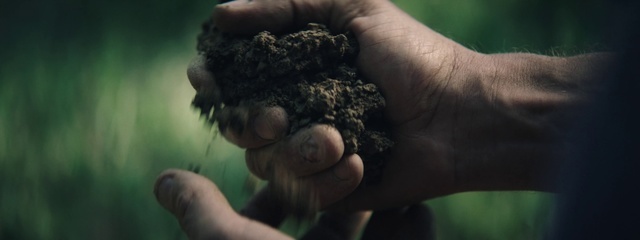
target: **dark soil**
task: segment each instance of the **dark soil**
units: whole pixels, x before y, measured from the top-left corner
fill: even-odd
[[[221,91],[222,106],[211,95],[197,94],[193,103],[213,123],[216,119],[215,111],[222,107],[243,105],[282,106],[288,114],[290,123],[290,134],[316,123],[328,124],[336,127],[344,138],[345,154],[358,153],[364,161],[365,171],[364,184],[372,184],[379,180],[383,164],[382,155],[393,143],[386,135],[382,116],[385,100],[375,85],[362,78],[355,66],[355,60],[358,53],[358,43],[351,34],[331,34],[323,24],[309,24],[298,32],[277,35],[267,32],[262,32],[254,36],[237,36],[219,32],[210,21],[203,24],[203,31],[198,38],[198,50],[200,54],[205,54],[208,68],[215,76],[218,87]]]

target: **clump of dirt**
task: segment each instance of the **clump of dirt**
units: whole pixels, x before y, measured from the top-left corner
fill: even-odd
[[[333,34],[322,24],[309,24],[299,31],[277,35],[265,31],[253,36],[238,36],[218,31],[212,22],[208,21],[203,26],[203,31],[198,38],[198,52],[206,56],[207,68],[215,75],[217,86],[221,91],[222,106],[210,95],[201,93],[196,95],[193,103],[211,123],[216,122],[215,112],[226,106],[252,105],[269,106],[281,106],[287,111],[290,123],[290,134],[316,123],[328,124],[336,127],[342,135],[346,154],[358,153],[363,159],[365,170],[364,184],[372,184],[379,180],[383,164],[382,154],[394,143],[385,134],[382,110],[385,105],[385,100],[375,85],[362,78],[354,64],[358,51],[358,43],[351,33]]]

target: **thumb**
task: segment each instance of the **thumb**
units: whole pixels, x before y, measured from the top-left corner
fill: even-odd
[[[213,19],[219,29],[225,31],[240,34],[254,34],[260,31],[282,32],[294,28],[299,28],[311,22],[322,23],[328,25],[333,31],[346,31],[345,25],[363,11],[354,11],[363,7],[358,2],[365,4],[372,1],[346,1],[324,0],[236,0],[217,5],[214,10],[213,15]]]
[[[171,169],[163,172],[158,178],[155,184],[154,193],[159,203],[176,217],[186,235],[192,240],[197,239],[289,239],[291,238],[272,228],[258,222],[242,217],[232,210],[227,200],[214,183],[200,175],[187,171]]]
[[[207,179],[192,172],[174,169],[170,169],[163,172],[158,178],[154,187],[154,193],[159,203],[176,217],[184,232],[188,235],[190,239],[203,239],[206,237],[214,236],[229,227],[229,223],[233,222],[237,223],[240,218],[232,209],[227,200],[219,190],[216,185]]]

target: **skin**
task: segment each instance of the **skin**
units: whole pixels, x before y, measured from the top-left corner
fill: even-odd
[[[346,213],[362,210],[377,210],[410,205],[432,198],[465,191],[514,190],[552,191],[555,187],[544,180],[560,161],[557,152],[565,129],[574,122],[581,105],[594,91],[599,70],[607,66],[611,56],[602,52],[571,57],[555,57],[520,53],[487,55],[470,50],[435,32],[412,18],[387,0],[300,0],[278,1],[255,0],[251,1],[236,1],[216,6],[213,15],[220,30],[243,34],[252,34],[262,30],[278,32],[313,22],[325,23],[335,31],[353,31],[361,46],[357,64],[364,76],[380,88],[387,102],[385,112],[395,145],[391,150],[380,184],[364,188],[357,188],[362,178],[362,161],[358,155],[344,155],[342,140],[337,130],[321,124],[285,137],[289,124],[282,108],[259,108],[250,106],[226,107],[218,117],[226,140],[246,149],[246,165],[256,176],[269,181],[275,189],[296,186],[311,190],[308,197],[313,198],[319,208]],[[201,58],[196,58],[188,70],[189,79],[196,90],[216,92],[215,77],[206,71]],[[257,232],[271,232],[270,228],[256,227],[251,223],[245,223]],[[276,218],[263,220],[272,226],[278,226]],[[229,206],[225,203],[203,199],[211,204]],[[200,217],[217,218],[212,214],[204,213]],[[225,198],[218,193],[209,198]],[[256,199],[248,206],[261,204]],[[165,208],[173,209],[171,204],[164,203]],[[242,125],[244,131],[231,127]],[[358,224],[343,224],[355,228]],[[223,215],[234,213],[225,210]]]
[[[241,212],[243,215],[237,213],[233,210],[224,196],[214,183],[202,176],[189,171],[170,169],[163,172],[158,178],[154,187],[154,193],[159,203],[176,217],[185,234],[192,240],[217,239],[293,239],[275,229],[282,219],[276,218],[268,200],[264,198],[265,194],[261,193],[255,196]],[[432,214],[426,206],[418,204],[407,208],[377,212],[372,217],[363,234],[363,239],[434,239]],[[366,220],[372,215],[368,212],[361,212],[352,214],[330,213],[324,214],[318,221],[301,239],[353,239],[365,225]],[[265,213],[269,215],[259,216]]]

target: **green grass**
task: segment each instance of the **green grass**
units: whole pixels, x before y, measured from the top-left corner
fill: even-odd
[[[215,137],[189,105],[194,93],[187,81],[185,71],[188,61],[195,53],[195,38],[201,21],[208,15],[213,4],[209,1],[112,1],[108,3],[89,3],[67,0],[54,2],[0,4],[1,55],[0,64],[0,239],[184,239],[175,220],[156,203],[152,193],[152,185],[158,173],[167,168],[185,168],[191,164],[202,164],[202,173],[216,182],[235,208],[240,208],[254,190],[249,184],[241,150]],[[602,40],[586,29],[574,2],[559,3],[506,0],[478,1],[429,1],[425,3],[405,0],[395,2],[414,16],[445,35],[482,52],[507,52],[517,50],[547,53],[551,51],[574,53],[598,48]],[[427,201],[436,213],[439,235],[444,239],[533,239],[542,236],[551,214],[553,196],[545,194],[528,192],[499,192],[495,193],[466,193]],[[539,22],[536,12],[550,16],[551,29],[546,21]]]

